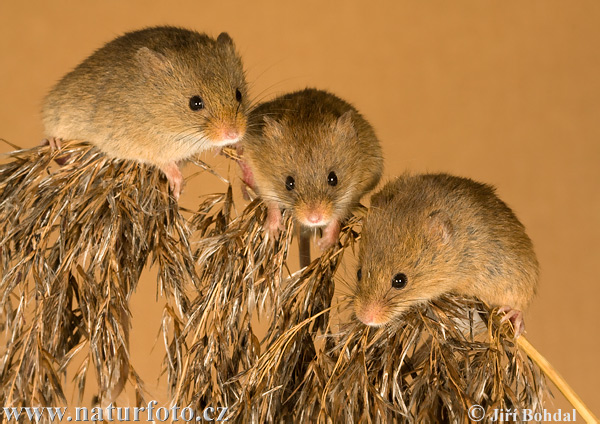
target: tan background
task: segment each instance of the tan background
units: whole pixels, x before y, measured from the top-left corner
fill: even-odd
[[[467,2],[380,2],[377,7],[363,2],[305,2],[297,8],[283,2],[205,2],[93,1],[11,2],[0,0],[0,137],[23,146],[33,146],[43,137],[39,111],[42,98],[55,81],[103,43],[128,30],[156,24],[180,25],[214,34],[228,30],[243,56],[254,96],[265,97],[310,85],[331,90],[355,104],[374,125],[385,149],[387,179],[404,171],[446,171],[495,184],[501,197],[511,205],[529,230],[543,268],[539,295],[526,315],[527,335],[596,413],[600,415],[598,302],[600,270],[600,1]],[[164,399],[164,392],[156,382],[162,357],[161,341],[155,343],[162,308],[156,301],[156,281],[149,273],[133,299],[133,361],[156,399]],[[182,201],[193,207],[197,195],[222,189],[213,179],[198,188],[188,187]],[[556,405],[548,409],[567,406],[557,393]],[[220,169],[227,174],[227,164],[221,161]]]

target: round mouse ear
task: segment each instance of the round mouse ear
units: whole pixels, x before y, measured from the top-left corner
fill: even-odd
[[[277,121],[270,117],[266,115],[263,118],[264,124],[264,128],[263,133],[267,136],[277,138],[282,138],[283,134],[283,128],[281,124]]]
[[[453,233],[453,226],[449,216],[448,217],[447,213],[441,210],[437,210],[428,215],[427,227],[428,233],[430,237],[438,242],[443,244],[447,244],[451,240]]]
[[[154,75],[161,72],[167,72],[173,69],[167,57],[160,53],[145,47],[141,47],[135,54],[136,59],[141,67],[143,72],[146,76],[150,75]]]
[[[221,32],[217,38],[217,42],[221,44],[233,46],[233,41],[229,34],[225,32]]]
[[[335,124],[335,132],[342,137],[347,138],[352,138],[357,136],[356,130],[354,126],[353,119],[354,112],[352,110],[348,110],[348,111],[341,115],[337,120]]]

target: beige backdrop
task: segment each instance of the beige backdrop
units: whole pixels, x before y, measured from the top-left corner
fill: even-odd
[[[373,124],[384,146],[387,179],[406,171],[447,171],[497,185],[499,194],[524,222],[536,246],[542,269],[540,292],[526,316],[527,335],[596,413],[600,413],[598,352],[600,348],[597,310],[600,276],[600,32],[600,3],[596,0],[572,2],[559,1],[497,2],[379,2],[379,6],[367,6],[367,2],[305,2],[297,7],[283,2],[213,2],[85,1],[42,1],[12,2],[0,0],[0,137],[23,146],[33,146],[41,140],[40,101],[55,81],[103,43],[128,30],[156,24],[180,25],[214,34],[228,30],[243,56],[254,96],[264,98],[309,85],[327,89],[354,103]],[[156,282],[150,271],[133,298],[133,360],[156,400],[164,399],[164,392],[156,381],[162,356],[161,340],[156,341],[162,306],[156,299]],[[205,185],[185,190],[183,202],[193,208],[196,196],[223,188],[212,178]],[[549,409],[567,406],[557,393],[557,403]],[[219,162],[220,169],[227,174],[227,162]]]

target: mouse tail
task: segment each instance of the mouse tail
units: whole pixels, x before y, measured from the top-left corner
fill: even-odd
[[[307,266],[311,263],[310,244],[310,229],[297,224],[298,237],[299,257],[299,265],[301,269]]]

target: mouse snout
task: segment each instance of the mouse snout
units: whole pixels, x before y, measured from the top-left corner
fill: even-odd
[[[371,326],[379,326],[384,324],[389,320],[387,320],[384,306],[380,302],[374,301],[365,304],[357,303],[355,309],[355,313],[358,319],[365,324]]]
[[[298,207],[297,214],[299,220],[303,225],[311,227],[318,227],[327,225],[332,218],[331,208],[325,205],[321,204],[317,204],[315,205],[306,205]]]
[[[323,214],[319,211],[312,211],[306,216],[306,220],[311,223],[314,224],[318,224],[322,222],[323,220]]]
[[[245,135],[246,129],[246,122],[244,117],[240,115],[237,118],[232,120],[228,119],[216,119],[211,121],[206,125],[205,134],[214,146],[223,146],[235,144]]]
[[[229,127],[228,127],[221,130],[220,135],[221,140],[226,141],[224,140],[230,141],[235,140],[237,141],[240,137],[240,133],[237,129]]]

